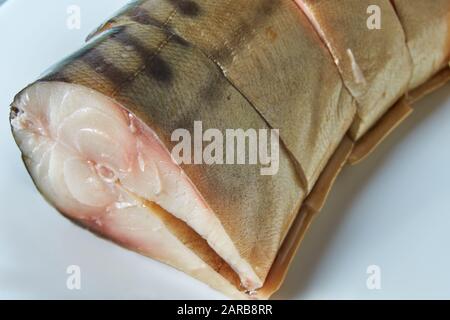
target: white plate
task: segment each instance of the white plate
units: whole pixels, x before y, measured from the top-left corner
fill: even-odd
[[[417,104],[415,113],[365,162],[355,167],[346,168],[337,181],[326,207],[320,214],[307,235],[291,269],[286,283],[276,297],[289,299],[330,298],[384,299],[397,298],[450,298],[450,256],[447,251],[450,244],[450,85]],[[70,223],[47,204],[35,189],[20,160],[19,152],[9,132],[8,106],[16,93],[51,65],[81,46],[86,35],[127,1],[123,0],[90,1],[86,0],[42,0],[38,1],[10,0],[0,7],[0,37],[2,46],[0,52],[0,142],[1,146],[0,171],[0,298],[48,298],[91,299],[95,298],[182,299],[225,298],[206,286],[171,268],[102,240]],[[81,266],[81,290],[69,291],[66,286],[68,265]],[[70,30],[66,27],[67,7],[74,4],[81,8],[81,30]],[[366,285],[367,267],[375,264],[381,268],[381,290],[369,290]]]

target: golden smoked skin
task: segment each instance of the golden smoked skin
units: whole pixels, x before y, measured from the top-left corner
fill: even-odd
[[[177,144],[171,141],[171,134],[178,129],[186,129],[193,134],[194,121],[202,121],[203,130],[211,129],[279,129],[281,142],[278,174],[270,176],[260,175],[262,165],[232,165],[184,164],[180,167],[218,219],[243,260],[248,264],[255,276],[251,281],[242,277],[230,265],[196,230],[164,209],[144,201],[150,215],[165,225],[164,231],[174,247],[164,256],[114,237],[100,226],[84,221],[74,221],[130,249],[160,260],[184,271],[228,295],[239,298],[250,297],[244,292],[259,289],[251,297],[267,298],[280,287],[292,259],[314,215],[321,209],[334,180],[347,161],[363,158],[368,145],[375,145],[411,111],[408,101],[409,90],[420,86],[422,92],[428,92],[447,80],[450,45],[450,0],[380,0],[142,0],[132,2],[90,35],[91,41],[82,49],[58,65],[36,84],[50,88],[64,83],[83,87],[100,94],[126,109],[154,132],[166,150],[171,150]],[[187,258],[207,264],[204,270],[191,271],[175,254],[182,251]],[[367,24],[374,5],[381,10],[381,29],[370,29]],[[10,117],[17,117],[19,100],[28,93],[26,89],[16,97]],[[67,208],[57,207],[66,216]]]
[[[304,9],[324,41],[331,51],[347,87],[358,102],[358,117],[355,121],[351,131],[353,138],[358,139],[406,92],[412,72],[412,64],[402,27],[389,0],[356,0],[334,1],[306,0],[295,0]],[[369,15],[367,9],[374,5],[378,7],[381,21],[380,29],[369,29],[368,24]]]
[[[405,32],[407,43],[414,65],[414,69],[409,88],[413,89],[426,82],[429,78],[448,64],[450,53],[450,0],[435,0],[431,1],[411,0],[392,0],[401,23]]]

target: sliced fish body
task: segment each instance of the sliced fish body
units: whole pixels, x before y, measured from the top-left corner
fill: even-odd
[[[70,208],[77,212],[86,212],[74,218],[82,220],[92,214],[89,205],[106,203],[116,196],[116,190],[99,200],[89,198],[93,189],[102,186],[97,180],[88,178],[88,168],[82,167],[78,158],[69,162],[67,171],[74,181],[64,181],[58,164],[70,156],[66,151],[66,144],[75,147],[89,162],[103,163],[116,174],[121,186],[136,196],[154,202],[189,225],[193,230],[206,240],[213,250],[238,274],[244,289],[253,290],[261,287],[273,261],[305,194],[294,166],[287,152],[281,147],[278,174],[271,176],[260,175],[261,165],[184,165],[180,168],[171,167],[167,152],[175,146],[170,137],[176,129],[184,128],[193,132],[194,121],[202,120],[204,130],[215,128],[224,132],[228,129],[271,129],[247,101],[222,75],[212,61],[189,45],[153,26],[130,25],[106,34],[59,66],[41,82],[30,87],[17,98],[15,107],[22,112],[27,104],[30,110],[49,108],[33,106],[45,97],[55,100],[53,91],[62,91],[61,95],[71,88],[59,89],[60,82],[82,86],[111,99],[118,105],[123,106],[151,132],[148,137],[157,136],[149,145],[143,140],[134,141],[130,133],[122,133],[127,128],[124,116],[118,121],[118,112],[104,114],[95,108],[88,111],[95,119],[86,114],[85,105],[97,104],[96,99],[83,96],[82,101],[75,93],[74,104],[81,109],[66,117],[58,129],[65,148],[58,146],[57,159],[51,173],[64,191],[64,198],[40,186],[48,198],[66,199],[65,203],[55,205],[64,213]],[[143,157],[160,159],[165,154],[164,168],[158,160],[150,163],[143,172],[139,166],[139,155]],[[65,106],[55,102],[56,115],[66,115]],[[53,126],[49,119],[38,116],[44,122],[41,131]],[[85,186],[64,186],[71,182],[80,183],[86,181],[92,183]],[[77,174],[70,174],[70,170],[79,170],[86,176],[85,181]],[[17,130],[17,116],[13,122],[15,136]],[[40,92],[31,99],[33,90]],[[93,213],[105,211],[103,206]],[[156,199],[154,194],[162,187]],[[120,172],[129,172],[121,177]],[[146,180],[145,175],[153,177]],[[39,177],[34,180],[45,181]],[[71,188],[79,193],[73,194]]]
[[[361,139],[389,109],[411,89],[421,85],[449,62],[449,0],[439,0],[428,6],[419,1],[357,0],[336,1],[290,0],[213,1],[149,0],[132,2],[90,36],[91,40],[86,46],[56,66],[47,74],[17,95],[11,109],[12,130],[26,166],[36,185],[49,202],[71,220],[123,246],[173,266],[235,298],[266,298],[279,288],[298,245],[315,214],[320,210],[335,178],[350,156],[355,145],[370,142],[376,138]],[[261,175],[264,164],[240,165],[197,163],[177,164],[170,153],[177,144],[171,137],[176,130],[183,129],[195,137],[195,124],[200,120],[203,131],[214,129],[224,133],[228,129],[267,131],[278,128],[281,140],[276,175]],[[372,5],[381,9],[383,27],[377,31],[367,27],[368,9]],[[386,122],[397,123],[395,111]]]

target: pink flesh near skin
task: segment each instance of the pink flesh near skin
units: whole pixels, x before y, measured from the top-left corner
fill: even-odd
[[[144,203],[148,201],[156,204],[188,225],[207,241],[209,245],[238,275],[244,287],[249,290],[256,290],[263,285],[252,268],[240,255],[220,222],[179,166],[173,161],[169,152],[160,142],[152,130],[115,102],[99,93],[81,86],[58,82],[38,82],[22,92],[14,104],[17,113],[11,122],[17,142],[22,150],[25,163],[38,188],[55,207],[71,218],[87,226],[93,226],[102,234],[137,251],[172,265],[189,274],[196,274],[197,278],[211,277],[218,286],[225,286],[226,281],[207,266],[178,240],[158,219]]]

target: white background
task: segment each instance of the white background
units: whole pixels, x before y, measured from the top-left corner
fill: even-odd
[[[290,299],[329,299],[450,298],[450,86],[447,86],[416,105],[416,112],[365,162],[355,167],[347,167],[339,178],[325,208],[318,217],[307,235],[293,264],[285,284],[275,298]],[[20,156],[11,136],[8,121],[9,105],[15,94],[50,66],[81,46],[86,35],[124,4],[127,0],[42,0],[36,1],[10,0],[0,6],[0,235],[0,298],[50,298],[65,299],[94,298],[181,299],[216,299],[224,297],[206,286],[171,268],[123,249],[98,238],[68,222],[46,203],[35,189],[20,160]],[[66,267],[73,264],[80,266],[82,271],[82,290],[70,292],[66,287]],[[82,12],[82,30],[67,30],[66,25],[66,8],[72,4],[80,5]],[[366,286],[366,268],[373,264],[381,266],[382,290],[368,290]]]

